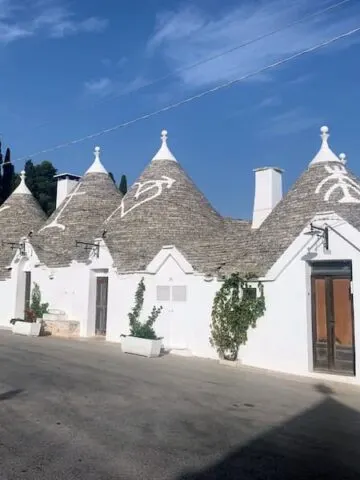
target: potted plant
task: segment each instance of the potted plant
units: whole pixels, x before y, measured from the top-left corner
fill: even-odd
[[[162,306],[158,307],[154,306],[146,322],[142,323],[140,317],[144,301],[145,285],[143,277],[138,285],[135,295],[135,304],[131,312],[128,314],[130,326],[130,335],[122,335],[122,351],[125,353],[129,353],[149,357],[158,357],[160,354],[162,343],[162,339],[157,337],[153,325],[160,314],[162,310]]]
[[[226,278],[222,286],[215,296],[212,311],[212,317],[210,343],[217,351],[221,363],[234,366],[237,366],[238,354],[241,345],[246,343],[248,338],[248,330],[250,327],[255,328],[257,320],[265,313],[265,302],[262,283],[258,282],[257,288],[253,286],[253,275],[247,275],[244,279],[238,274],[233,274]]]
[[[25,310],[24,319],[16,318],[11,319],[10,322],[13,326],[12,330],[14,334],[18,334],[30,336],[39,336],[41,331],[42,323],[42,318],[44,314],[48,312],[48,303],[41,303],[41,294],[39,286],[37,283],[34,283],[34,287],[32,293],[31,303],[30,308]]]

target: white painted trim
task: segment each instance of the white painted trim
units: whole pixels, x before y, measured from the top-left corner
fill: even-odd
[[[20,174],[21,181],[17,188],[14,190],[13,195],[22,194],[28,195],[32,195],[30,191],[26,185],[25,178],[25,172],[23,169]]]
[[[88,169],[85,173],[85,174],[90,173],[101,173],[108,174],[107,170],[105,168],[101,162],[100,157],[100,147],[95,147],[94,153],[95,159],[91,166]]]
[[[146,271],[148,273],[156,274],[168,259],[169,257],[173,258],[183,272],[187,274],[193,274],[194,270],[190,263],[186,259],[175,246],[164,246],[152,260],[148,265]]]
[[[167,142],[167,133],[169,133],[165,130],[161,131],[161,136],[162,144],[159,150],[156,154],[152,159],[152,161],[159,161],[164,160],[177,161],[175,157],[172,153],[168,147]]]

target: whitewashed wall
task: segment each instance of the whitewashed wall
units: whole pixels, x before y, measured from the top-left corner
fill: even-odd
[[[314,261],[325,260],[351,260],[353,267],[353,286],[355,341],[356,354],[360,349],[360,253],[352,246],[333,232],[329,231],[329,239],[330,251],[325,253],[321,243],[303,233],[309,229],[305,229],[302,233],[276,263],[269,272],[264,283],[266,310],[264,317],[258,320],[256,329],[250,330],[248,344],[240,348],[240,357],[244,364],[285,372],[303,374],[311,374],[313,369],[312,346],[311,289],[310,275],[311,269],[308,263],[303,257],[308,258],[309,252],[317,255],[310,259]],[[327,222],[351,242],[360,247],[360,232],[344,221],[335,219]],[[360,355],[356,355],[356,371],[360,372]],[[320,227],[321,223],[314,218],[314,223]],[[359,374],[355,380],[360,382]]]
[[[0,300],[1,304],[0,311],[0,328],[11,328],[10,320],[15,316],[15,299],[16,283],[13,277],[8,279],[0,282]]]
[[[211,358],[216,358],[216,353],[209,344],[209,327],[211,319],[211,311],[214,295],[219,287],[218,281],[205,282],[204,277],[189,271],[189,266],[184,258],[175,248],[169,255],[169,251],[160,252],[159,256],[165,257],[155,267],[156,271],[152,270],[153,264],[148,267],[153,273],[146,272],[137,274],[121,275],[113,275],[109,281],[109,301],[107,331],[107,340],[112,341],[121,341],[120,334],[129,334],[129,325],[128,314],[135,304],[135,294],[139,281],[144,277],[146,289],[142,320],[146,319],[154,306],[163,306],[163,310],[155,324],[155,330],[158,336],[164,337],[165,347],[178,351],[187,350],[194,355]],[[157,285],[162,286],[186,286],[187,297],[185,302],[157,301]]]

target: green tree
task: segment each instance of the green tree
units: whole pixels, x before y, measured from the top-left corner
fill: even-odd
[[[57,182],[54,176],[58,173],[56,169],[50,161],[44,161],[39,164],[34,165],[32,161],[28,160],[25,165],[26,183],[35,198],[36,198],[47,215],[50,215],[56,209],[56,200]]]
[[[119,187],[120,192],[124,195],[127,193],[127,179],[126,175],[122,175],[120,182]]]
[[[3,163],[2,187],[2,202],[5,202],[6,200],[11,194],[14,187],[15,179],[14,165],[11,162],[11,153],[9,148],[7,148],[6,151]]]
[[[2,171],[3,158],[2,151],[2,144],[0,141],[0,206],[3,202],[2,196],[3,198],[2,191],[2,178],[3,180]]]
[[[115,179],[112,172],[110,172],[108,173],[110,178],[111,178],[114,183],[116,183],[115,180]]]
[[[43,315],[48,312],[49,303],[42,303],[41,293],[40,288],[38,284],[34,282],[33,290],[32,291],[31,304],[30,309],[36,322],[37,317],[38,318],[43,318]]]
[[[138,285],[135,295],[135,304],[132,310],[128,315],[130,326],[130,335],[136,337],[147,339],[157,339],[157,337],[153,326],[156,320],[160,314],[162,310],[163,306],[157,307],[153,306],[153,308],[146,322],[142,323],[140,319],[141,313],[143,307],[144,301],[144,294],[146,289],[144,281],[144,278],[142,278]]]

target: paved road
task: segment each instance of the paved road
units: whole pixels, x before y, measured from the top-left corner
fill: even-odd
[[[249,480],[360,479],[360,388],[331,384],[325,385],[312,381],[262,372],[250,369],[237,369],[221,366],[212,361],[168,356],[152,359],[123,355],[118,345],[40,338],[31,339],[0,333],[0,478],[6,480],[36,479],[93,480],[128,479],[219,480],[230,479]]]

